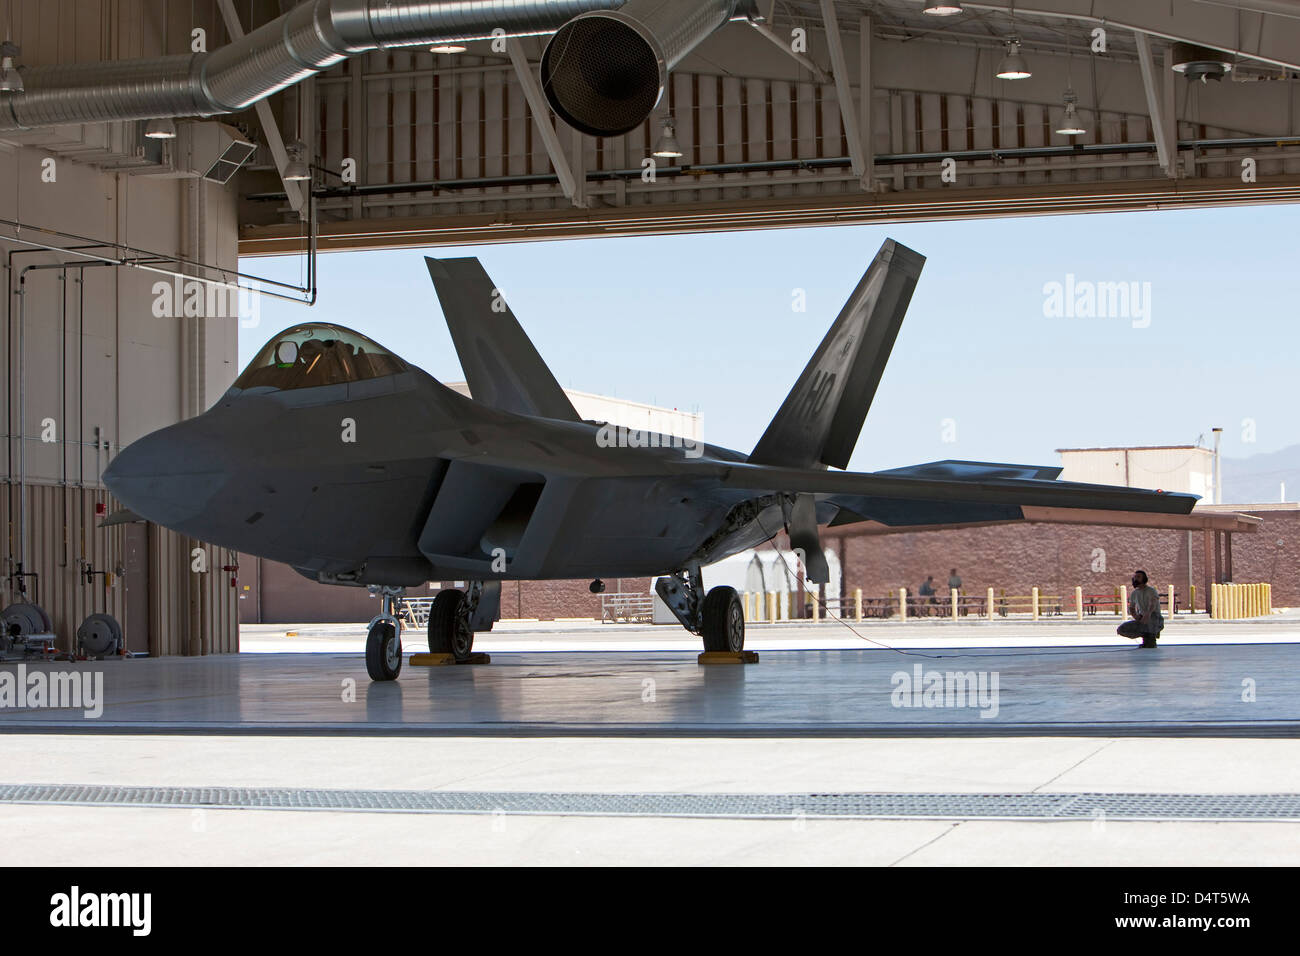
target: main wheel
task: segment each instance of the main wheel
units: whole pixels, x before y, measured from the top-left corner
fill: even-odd
[[[460,589],[444,589],[436,596],[430,608],[428,624],[429,648],[431,653],[450,653],[458,660],[467,660],[472,652],[474,636],[470,621],[465,594]]]
[[[374,623],[369,630],[366,648],[366,664],[369,677],[374,681],[389,681],[397,679],[402,666],[402,650],[400,638],[391,621],[380,620]]]
[[[704,601],[702,617],[702,634],[706,652],[740,652],[744,646],[744,609],[739,595],[735,589],[728,586],[719,586],[708,591]]]

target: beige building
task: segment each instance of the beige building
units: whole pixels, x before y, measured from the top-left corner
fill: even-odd
[[[1193,445],[1110,447],[1057,449],[1062,461],[1061,480],[1163,490],[1170,492],[1200,495],[1208,504],[1214,497],[1214,455],[1211,449]]]
[[[676,437],[697,442],[703,441],[701,414],[590,393],[566,389],[565,393],[580,416],[585,420],[610,423],[617,426]],[[447,386],[463,395],[470,396],[469,388],[466,382],[449,382]]]

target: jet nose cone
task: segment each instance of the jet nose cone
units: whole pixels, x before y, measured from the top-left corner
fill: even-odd
[[[103,479],[110,491],[130,510],[152,521],[170,528],[180,529],[202,513],[212,497],[226,482],[228,475],[223,456],[216,444],[191,422],[185,422],[147,435],[131,444],[117,455],[104,472]]]

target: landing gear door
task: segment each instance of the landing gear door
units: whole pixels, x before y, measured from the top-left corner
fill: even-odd
[[[471,617],[471,627],[474,632],[488,631],[492,630],[493,624],[500,619],[501,591],[501,581],[487,581],[481,585],[481,589],[475,609]]]

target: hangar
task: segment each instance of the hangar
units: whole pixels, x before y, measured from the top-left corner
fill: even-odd
[[[1284,0],[689,0],[484,0],[470,3],[356,0],[4,0],[0,101],[0,244],[5,256],[6,477],[0,512],[5,530],[3,605],[38,604],[46,617],[10,625],[53,635],[51,649],[66,653],[120,630],[127,646],[164,659],[239,652],[239,553],[144,521],[124,520],[102,477],[121,452],[149,432],[196,417],[221,399],[237,376],[241,316],[271,300],[299,305],[306,323],[322,308],[318,279],[336,254],[374,250],[870,224],[1280,204],[1300,200],[1300,11]],[[261,268],[267,256],[298,257],[300,280],[285,280]]]

